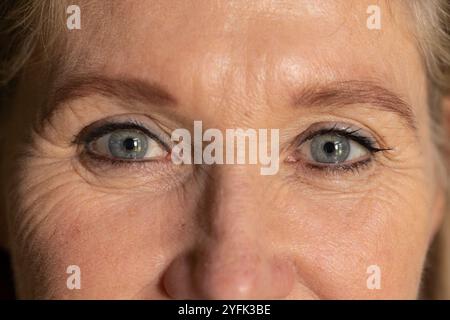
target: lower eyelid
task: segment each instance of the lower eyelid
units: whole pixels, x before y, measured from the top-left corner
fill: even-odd
[[[355,160],[350,160],[345,162],[339,163],[324,163],[316,162],[306,159],[305,160],[303,156],[295,157],[288,156],[286,163],[294,163],[301,164],[309,168],[320,170],[336,170],[359,166],[357,165],[361,164],[368,163],[374,160],[374,155],[369,153],[366,157],[361,157]]]
[[[115,170],[120,170],[120,172],[129,172],[135,174],[142,175],[143,172],[149,172],[144,174],[149,176],[158,172],[165,171],[170,167],[172,167],[170,160],[166,157],[163,159],[147,160],[127,160],[110,158],[95,154],[90,154],[85,150],[80,152],[78,159],[79,162],[90,171],[95,173],[102,172],[106,173],[110,171],[115,172]]]
[[[305,171],[311,172],[315,174],[322,175],[325,177],[336,176],[341,176],[344,174],[349,174],[354,175],[360,173],[361,170],[365,170],[370,168],[374,163],[374,159],[370,158],[364,160],[350,164],[324,165],[319,165],[312,163],[299,161],[301,162],[296,163],[296,170]]]

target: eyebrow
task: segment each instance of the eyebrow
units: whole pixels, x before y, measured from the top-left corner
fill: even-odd
[[[307,108],[312,107],[340,107],[361,104],[367,104],[380,110],[393,113],[399,116],[409,128],[415,131],[417,130],[416,119],[412,107],[402,97],[390,90],[372,81],[349,80],[347,81],[337,81],[325,84],[309,85],[299,91],[294,97],[293,105]]]
[[[53,90],[51,91],[47,107],[41,114],[41,120],[50,117],[53,112],[66,102],[96,94],[121,101],[126,103],[135,102],[160,106],[173,106],[177,104],[177,100],[168,91],[158,84],[135,78],[112,78],[95,75],[78,75],[76,76],[71,76],[60,83],[56,83]]]
[[[176,99],[164,89],[161,85],[134,78],[110,78],[98,76],[78,76],[71,79],[55,89],[53,97],[53,104],[60,104],[68,99],[72,100],[78,98],[84,97],[93,94],[100,94],[107,97],[116,98],[126,101],[131,101],[135,100],[158,105],[172,105],[177,103]]]
[[[341,107],[359,104],[367,104],[380,110],[390,112],[399,116],[413,132],[417,130],[416,122],[412,107],[407,102],[394,92],[372,81],[352,80],[345,81],[335,81],[328,83],[307,85],[293,96],[293,106],[305,108],[316,107]],[[60,85],[56,85],[50,97],[49,109],[44,114],[46,119],[56,109],[65,102],[95,94],[99,94],[111,98],[119,100],[126,103],[135,102],[160,106],[173,106],[178,104],[177,100],[168,91],[158,84],[134,78],[111,78],[94,75],[80,75],[71,77]]]

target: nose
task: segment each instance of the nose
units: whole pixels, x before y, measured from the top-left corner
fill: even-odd
[[[262,255],[262,251],[248,243],[237,246],[214,244],[207,248],[177,257],[168,268],[164,277],[164,286],[169,296],[175,299],[277,299],[286,297],[291,292],[294,279],[292,266],[285,261]]]
[[[208,215],[207,223],[197,237],[196,244],[182,252],[170,263],[163,276],[163,284],[168,295],[175,299],[277,299],[286,297],[291,292],[295,278],[293,265],[288,258],[275,251],[268,234],[264,229],[270,227],[265,221],[263,211],[258,206],[258,194],[254,192],[256,188],[250,188],[242,182],[237,183],[233,177],[216,178],[214,187],[209,186],[208,200],[199,215]],[[242,190],[248,190],[253,192],[249,193]]]

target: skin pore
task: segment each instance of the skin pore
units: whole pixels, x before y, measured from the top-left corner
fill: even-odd
[[[369,30],[366,26],[368,1],[179,1],[80,1],[83,29],[74,31],[63,30],[63,59],[55,66],[50,81],[43,81],[45,66],[33,65],[19,87],[14,124],[9,130],[24,140],[9,158],[8,191],[9,249],[13,256],[19,297],[31,298],[219,298],[282,299],[417,298],[426,254],[442,215],[442,197],[435,169],[436,151],[431,139],[425,74],[410,25],[408,9],[400,2],[379,3],[382,10],[382,30]],[[202,120],[204,128],[280,128],[280,171],[274,176],[262,176],[255,165],[176,166],[162,156],[155,161],[127,162],[100,160],[88,152],[84,134],[107,123],[136,123],[167,139],[175,128],[192,128],[194,120]],[[380,151],[370,153],[365,146],[365,162],[343,167],[311,165],[304,137],[335,128],[361,135]],[[67,290],[68,265],[81,267],[82,290]],[[380,290],[367,289],[368,266],[379,265],[382,279]],[[39,124],[31,126],[31,118],[42,113]],[[17,123],[27,123],[28,127],[17,127]]]

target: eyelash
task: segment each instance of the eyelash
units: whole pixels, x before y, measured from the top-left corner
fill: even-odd
[[[327,129],[320,129],[315,131],[308,135],[300,141],[297,145],[297,147],[303,143],[307,141],[312,139],[317,136],[327,134],[334,134],[351,139],[352,140],[359,143],[366,148],[372,153],[392,150],[392,148],[380,148],[376,147],[376,143],[371,139],[363,135],[357,134],[361,129],[352,130],[351,127],[343,128],[337,128],[337,125],[335,125],[331,128]]]
[[[139,121],[134,119],[130,119],[123,122],[112,122],[114,121],[107,122],[93,128],[85,128],[73,138],[72,143],[83,147],[81,155],[88,156],[88,159],[94,161],[98,164],[120,169],[122,168],[138,170],[147,168],[149,161],[153,164],[161,163],[161,161],[149,160],[144,160],[140,161],[136,160],[132,160],[116,159],[102,156],[90,151],[89,144],[105,135],[113,132],[117,130],[138,130],[157,142],[163,148],[168,152],[170,152],[170,147],[156,134],[148,129],[147,129],[146,125]]]
[[[161,140],[158,135],[147,129],[144,124],[136,120],[130,120],[125,122],[108,122],[104,124],[86,132],[82,131],[82,132],[73,138],[73,143],[78,144],[84,144],[85,146],[97,139],[109,133],[113,132],[117,130],[128,130],[132,129],[140,131],[156,141],[163,147],[167,150],[170,148]]]
[[[304,143],[318,136],[328,134],[333,134],[350,139],[360,144],[369,151],[372,156],[380,152],[392,151],[392,148],[379,148],[374,140],[363,135],[356,133],[362,130],[360,129],[353,129],[350,127],[342,128],[338,128],[336,124],[332,128],[316,130],[297,142],[296,147],[298,148]],[[301,166],[313,171],[319,171],[326,174],[349,173],[358,174],[360,171],[369,167],[373,159],[371,157],[362,161],[346,164],[339,164],[335,165],[331,164],[327,165],[316,165],[312,163],[302,163]]]
[[[156,162],[154,161],[134,161],[101,157],[89,151],[89,144],[106,134],[119,130],[126,130],[133,129],[138,130],[145,134],[152,139],[159,143],[166,151],[171,152],[170,148],[158,135],[147,129],[145,125],[139,121],[133,119],[123,122],[107,122],[92,129],[84,129],[74,137],[73,142],[75,144],[83,146],[86,154],[93,159],[99,162],[116,167],[121,167],[125,166],[137,168],[147,165],[147,162]],[[390,148],[379,148],[374,140],[358,133],[362,129],[352,129],[351,127],[341,128],[337,128],[337,124],[330,128],[316,130],[300,139],[297,136],[296,149],[304,143],[318,136],[326,134],[333,134],[350,139],[360,144],[368,150],[372,156],[377,153],[393,150]],[[373,159],[371,157],[362,161],[356,162],[350,164],[324,165],[316,165],[312,163],[301,163],[301,166],[310,170],[328,174],[349,173],[357,174],[362,170],[368,167]]]
[[[334,165],[322,166],[316,165],[309,163],[302,163],[301,166],[308,169],[308,170],[320,173],[327,175],[331,175],[335,174],[344,173],[359,174],[363,170],[369,167],[372,162],[371,157],[367,159],[359,162],[355,162],[351,164],[346,164]]]

